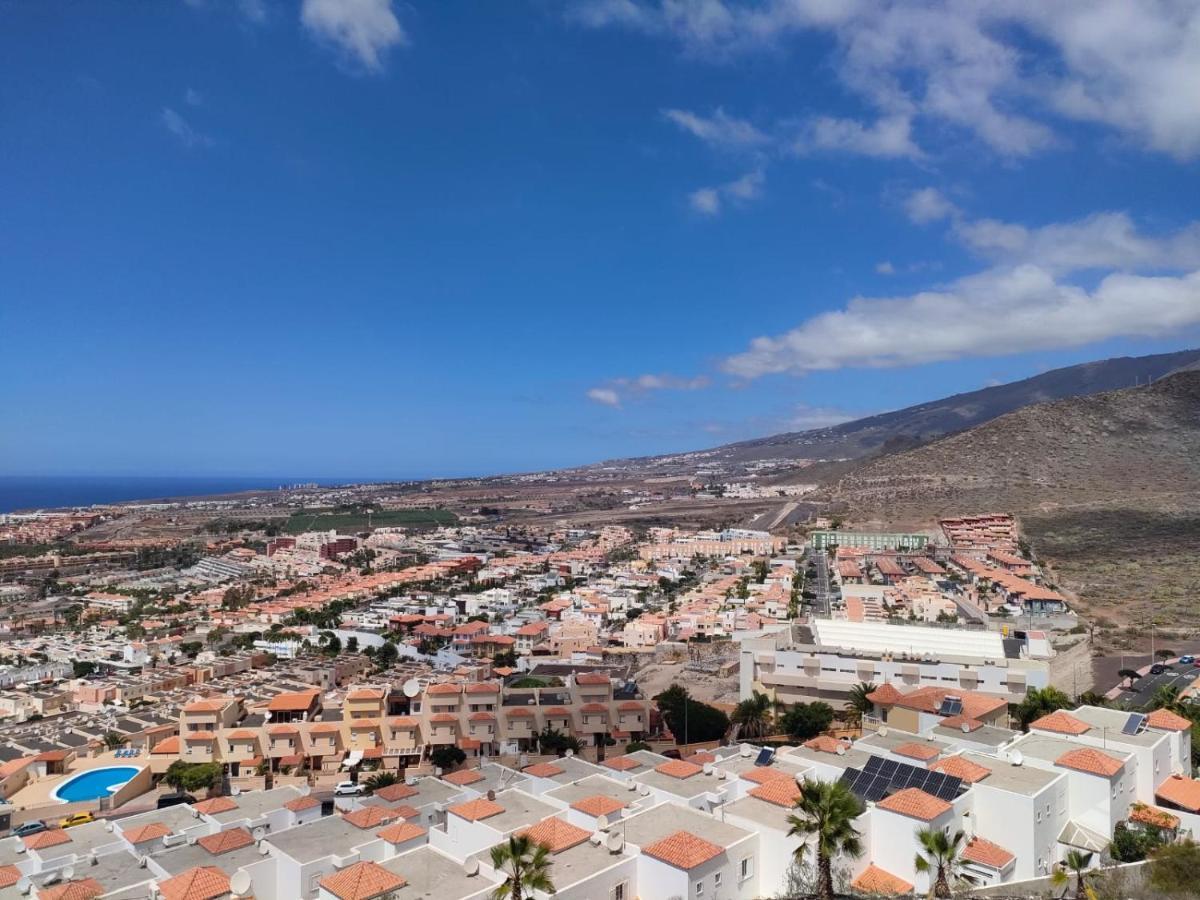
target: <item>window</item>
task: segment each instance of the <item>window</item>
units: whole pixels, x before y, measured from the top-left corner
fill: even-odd
[[[704,885],[703,881],[696,882],[695,891],[695,896],[699,897],[703,896],[704,892]]]
[[[722,880],[722,873],[717,871],[714,875],[714,887],[719,888],[721,884]]]
[[[625,900],[626,894],[626,882],[621,882],[616,885],[613,888],[610,895],[610,900]]]
[[[754,871],[752,855],[741,859],[740,864],[740,880],[744,881],[752,876]]]

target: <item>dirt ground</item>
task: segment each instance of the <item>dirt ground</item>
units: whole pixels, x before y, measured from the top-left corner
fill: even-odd
[[[653,663],[644,667],[637,672],[635,677],[643,696],[653,697],[676,683],[686,687],[692,697],[700,702],[735,705],[739,699],[739,681],[737,676],[722,679],[707,673],[685,669],[683,660],[675,663],[661,662]]]

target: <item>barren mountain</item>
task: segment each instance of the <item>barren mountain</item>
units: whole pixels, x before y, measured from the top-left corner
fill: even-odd
[[[1200,611],[1193,602],[1200,585],[1200,370],[1191,367],[1146,386],[1033,405],[918,448],[866,461],[823,491],[832,500],[846,503],[855,519],[875,518],[895,524],[927,524],[941,515],[997,510],[1017,513],[1037,552],[1046,557],[1066,586],[1094,608],[1105,607],[1113,619],[1144,622],[1152,605],[1161,619],[1199,623]]]

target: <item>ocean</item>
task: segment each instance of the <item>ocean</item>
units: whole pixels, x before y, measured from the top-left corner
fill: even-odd
[[[37,509],[48,509],[120,502],[221,494],[252,490],[267,490],[298,483],[338,484],[343,482],[328,479],[219,476],[164,477],[115,476],[0,476],[0,513]]]

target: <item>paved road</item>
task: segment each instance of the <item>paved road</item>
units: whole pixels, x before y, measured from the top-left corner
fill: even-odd
[[[813,601],[814,613],[819,616],[827,616],[831,615],[830,581],[827,555],[823,552],[815,551],[806,551],[806,558],[811,558],[815,562],[816,570],[816,578],[811,587],[816,597]]]
[[[1159,675],[1147,675],[1135,681],[1132,690],[1123,691],[1118,698],[1119,702],[1126,704],[1131,708],[1139,708],[1148,704],[1157,690],[1164,686],[1175,686],[1181,690],[1189,685],[1200,676],[1200,670],[1190,665],[1178,665]],[[1131,669],[1137,665],[1130,665]]]

